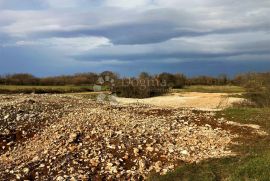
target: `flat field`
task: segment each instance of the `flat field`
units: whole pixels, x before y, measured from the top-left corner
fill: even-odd
[[[237,86],[228,85],[222,86],[211,86],[199,85],[196,85],[192,86],[186,86],[182,89],[174,89],[175,92],[196,92],[213,93],[241,93],[245,92],[245,89],[243,87]]]
[[[4,94],[23,93],[65,93],[76,92],[80,92],[93,91],[93,90],[92,86],[72,86],[74,85],[66,86],[27,86],[9,85],[0,85],[0,93]]]

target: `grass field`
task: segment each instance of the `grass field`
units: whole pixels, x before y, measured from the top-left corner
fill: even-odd
[[[254,137],[247,135],[246,139],[242,140],[241,139],[242,145],[233,146],[232,149],[239,154],[238,156],[218,159],[207,160],[202,162],[198,164],[187,164],[166,175],[162,176],[152,175],[149,180],[168,181],[180,181],[185,180],[190,181],[194,180],[199,181],[214,181],[218,180],[241,181],[268,181],[270,177],[270,144],[270,136]],[[217,116],[226,118],[231,121],[249,124],[257,124],[261,126],[264,130],[270,133],[270,108],[230,108],[218,113]]]
[[[76,86],[72,85],[60,86],[28,86],[8,85],[0,85],[0,93],[4,94],[7,93],[36,93],[63,93],[82,92],[86,92],[93,91],[92,86]],[[196,92],[215,93],[241,93],[245,91],[244,88],[237,86],[186,86],[185,88],[181,89],[173,89],[173,92]]]
[[[173,89],[174,92],[197,92],[214,93],[240,93],[245,92],[245,89],[243,87],[235,86],[228,86],[230,85],[222,86],[211,86],[197,85],[195,86],[186,86],[182,89]]]
[[[26,86],[4,85],[0,85],[0,93],[6,94],[13,93],[63,93],[78,92],[82,92],[93,91],[92,86],[75,86],[71,85],[67,86]]]

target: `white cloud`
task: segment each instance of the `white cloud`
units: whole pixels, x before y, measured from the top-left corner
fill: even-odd
[[[9,46],[27,46],[39,45],[43,45],[42,42],[34,41],[26,41],[23,40],[15,42],[15,45],[13,44],[9,44]]]
[[[107,38],[101,37],[79,37],[77,38],[53,38],[45,40],[47,43],[52,45],[52,47],[69,52],[76,52],[76,53],[89,50],[94,49],[98,47],[107,46],[111,45],[109,40]]]
[[[204,0],[156,0],[154,1],[156,5],[163,7],[167,7],[180,8],[196,8],[200,6],[204,6],[204,4],[208,1]]]
[[[75,54],[93,49],[104,46],[111,46],[110,42],[107,38],[101,37],[80,37],[76,38],[58,38],[40,39],[33,41],[21,40],[23,41],[17,41],[14,46],[44,46],[55,49],[67,54]]]
[[[127,8],[135,8],[145,6],[151,5],[152,0],[105,0],[105,5],[108,6],[116,7]]]
[[[50,7],[55,8],[67,8],[76,7],[78,5],[78,1],[74,0],[45,0],[45,1]]]

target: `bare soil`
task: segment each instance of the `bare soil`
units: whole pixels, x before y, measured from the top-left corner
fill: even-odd
[[[230,97],[231,94],[225,93],[211,93],[191,92],[187,92],[185,93],[174,93],[162,96],[142,99],[126,98],[117,98],[117,101],[124,104],[137,103],[147,104],[165,108],[171,107],[172,108],[193,108],[203,110],[218,110],[226,108],[230,106],[234,103],[240,102],[244,100],[242,98]]]

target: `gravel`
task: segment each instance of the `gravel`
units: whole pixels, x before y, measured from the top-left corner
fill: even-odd
[[[0,178],[8,180],[125,180],[145,180],[151,172],[165,174],[184,163],[199,162],[206,159],[235,155],[230,149],[230,144],[236,144],[236,139],[241,135],[236,132],[239,125],[227,124],[225,119],[216,119],[214,112],[203,112],[186,109],[160,108],[153,106],[140,104],[120,105],[111,105],[97,102],[83,98],[67,95],[0,95]],[[244,128],[248,131],[255,128]]]

